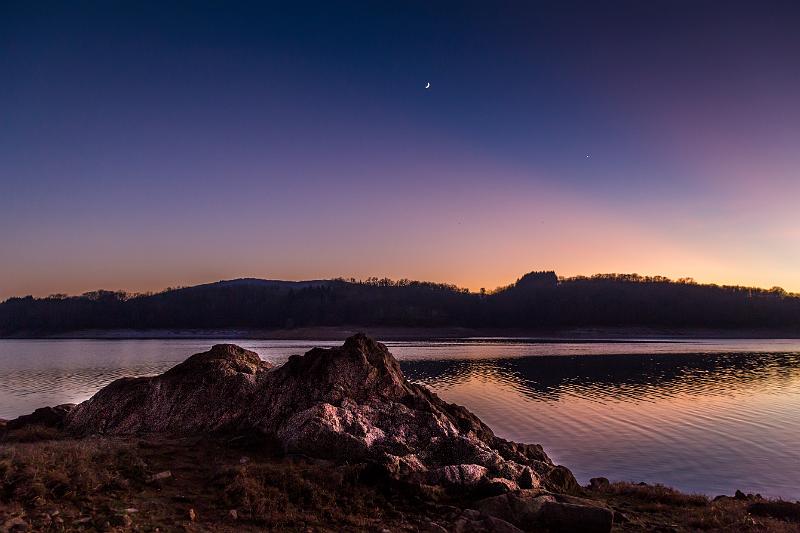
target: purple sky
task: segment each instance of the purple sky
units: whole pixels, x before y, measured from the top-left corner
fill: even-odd
[[[655,2],[594,3],[354,3],[345,8],[327,3],[165,4],[6,2],[0,14],[0,298],[106,288],[140,291],[245,276],[288,279],[383,276],[451,282],[474,289],[507,284],[529,270],[554,269],[561,275],[627,272],[800,290],[800,104],[800,12],[792,3]]]

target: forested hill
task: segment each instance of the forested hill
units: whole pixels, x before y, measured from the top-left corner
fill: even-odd
[[[511,285],[489,292],[472,293],[452,285],[404,280],[397,281],[373,278],[363,281],[339,279],[298,282],[243,279],[169,290],[155,294],[130,294],[99,290],[79,296],[56,295],[45,298],[12,298],[0,304],[0,335],[42,334],[92,329],[213,329],[225,328],[270,329],[323,326],[379,326],[544,329],[578,327],[759,328],[800,330],[800,298],[777,288],[768,290],[740,287],[701,285],[689,280],[672,281],[665,278],[613,274],[559,279],[554,272],[531,272]]]

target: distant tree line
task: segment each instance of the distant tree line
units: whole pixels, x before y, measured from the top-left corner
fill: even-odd
[[[497,328],[551,328],[605,326],[736,328],[800,328],[800,298],[777,287],[769,290],[748,287],[705,285],[686,279],[674,281],[659,276],[647,277],[631,274],[608,274],[562,278],[551,272],[530,272],[511,285],[493,290],[473,293],[449,284],[370,278],[366,280],[339,279],[304,282],[288,282],[261,280],[237,280],[167,290],[153,294],[132,294],[116,291],[94,291],[78,296],[55,295],[44,298],[11,298],[0,304],[0,335],[30,334],[97,329],[197,329],[236,328],[268,329],[319,326],[387,326]]]

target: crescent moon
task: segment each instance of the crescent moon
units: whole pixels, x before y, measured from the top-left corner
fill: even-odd
[[[428,82],[425,87],[427,89],[431,88],[430,87],[430,83]]]

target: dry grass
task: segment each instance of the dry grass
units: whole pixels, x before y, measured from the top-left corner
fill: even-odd
[[[334,467],[309,464],[292,464],[272,462],[225,468],[217,476],[222,489],[225,503],[232,508],[239,509],[244,517],[269,528],[280,528],[312,524],[362,529],[379,523],[392,506],[377,488],[359,482],[360,467],[351,466]]]
[[[747,510],[752,502],[730,498],[711,501],[706,496],[697,494],[686,494],[662,485],[643,485],[628,483],[613,483],[607,486],[590,491],[590,496],[603,500],[610,506],[616,510],[620,519],[616,520],[615,530],[620,531],[664,530],[668,531],[753,532],[785,533],[798,531],[797,525],[773,518],[762,516],[754,516]]]
[[[289,461],[265,453],[262,445],[246,450],[220,439],[154,440],[88,438],[79,440],[68,439],[37,442],[0,442],[0,529],[7,518],[22,519],[35,531],[51,529],[58,520],[58,528],[109,530],[131,521],[136,529],[148,531],[158,527],[162,530],[262,531],[267,530],[304,531],[310,527],[317,531],[373,531],[387,524],[393,531],[402,529],[391,525],[415,520],[414,510],[406,503],[402,513],[393,510],[393,504],[401,505],[385,486],[361,482],[361,467]],[[172,475],[156,482],[150,482],[152,474],[169,470]],[[241,464],[243,454],[250,457],[245,464]],[[196,519],[190,519],[190,508]]]
[[[131,447],[99,439],[47,441],[36,443],[18,443],[0,446],[0,498],[6,501],[14,501],[24,505],[40,506],[48,500],[79,500],[91,497],[95,493],[129,489],[131,480],[143,480],[146,474],[144,464]]]
[[[756,532],[797,533],[797,525],[773,518],[755,516],[749,512],[749,502],[731,499],[715,501],[702,510],[687,513],[684,518],[686,526],[693,530],[718,531]]]
[[[618,482],[613,483],[597,491],[609,495],[618,496],[636,502],[640,505],[656,505],[690,507],[705,506],[709,504],[709,500],[707,496],[698,494],[684,494],[672,488],[660,484],[650,485],[651,484],[644,485]]]
[[[3,436],[3,442],[37,442],[58,439],[63,437],[62,433],[56,428],[39,425],[30,425],[9,432]]]
[[[471,507],[470,495],[451,500],[441,493],[441,506],[431,504],[431,495],[421,490],[393,485],[358,465],[334,465],[310,461],[292,461],[273,455],[263,443],[204,438],[166,439],[70,439],[21,442],[38,436],[38,430],[25,433],[21,440],[0,442],[0,527],[7,519],[22,520],[34,531],[73,529],[164,531],[338,531],[424,531],[431,520],[447,525],[451,511]],[[687,495],[664,486],[616,483],[588,492],[587,496],[605,503],[615,511],[616,531],[693,531],[798,532],[797,505],[786,502],[724,498],[713,502],[701,495]],[[172,474],[159,482],[149,482],[150,475],[169,470]]]

